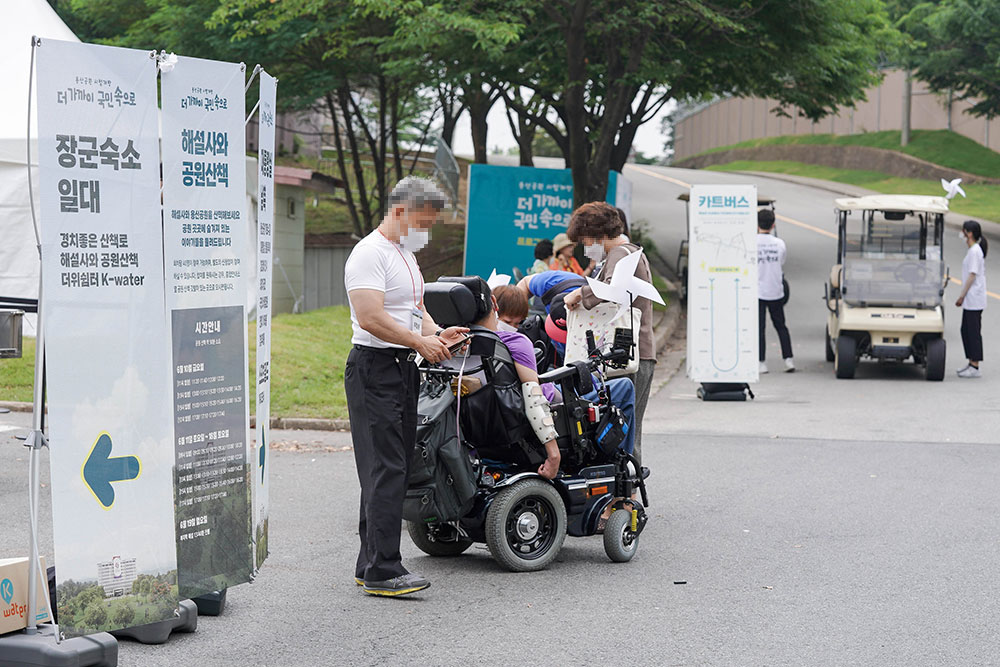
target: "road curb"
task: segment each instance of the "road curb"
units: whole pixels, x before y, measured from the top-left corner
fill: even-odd
[[[29,402],[9,401],[0,401],[0,408],[5,408],[14,412],[32,412],[33,408],[33,403]]]
[[[270,421],[271,429],[290,430],[340,431],[350,431],[350,421],[346,419],[334,419],[312,418],[290,417],[272,417]],[[255,416],[251,416],[250,421],[251,428],[255,428],[256,424]]]

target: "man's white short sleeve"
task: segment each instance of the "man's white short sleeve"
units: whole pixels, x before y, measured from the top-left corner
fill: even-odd
[[[358,289],[365,289],[376,290],[384,293],[386,289],[386,259],[384,251],[379,247],[373,244],[359,244],[352,251],[345,266],[345,287],[348,292]]]

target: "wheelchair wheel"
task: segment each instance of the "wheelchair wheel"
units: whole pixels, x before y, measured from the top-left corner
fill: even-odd
[[[631,528],[631,512],[626,509],[618,509],[611,514],[606,523],[603,536],[604,545],[607,556],[614,562],[627,562],[631,560],[637,550],[638,536]]]
[[[431,527],[427,524],[410,521],[406,521],[407,531],[415,546],[428,555],[438,557],[447,557],[459,555],[468,549],[472,544],[471,540],[459,537],[452,541],[432,540],[430,535]]]
[[[567,528],[567,518],[565,505],[558,491],[550,483],[537,479],[527,479],[499,492],[488,509],[485,528],[487,545],[494,559],[506,569],[517,572],[535,571],[545,568],[557,555],[565,539]]]

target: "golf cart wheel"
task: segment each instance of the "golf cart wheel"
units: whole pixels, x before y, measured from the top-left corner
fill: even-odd
[[[943,380],[945,372],[946,356],[946,344],[944,338],[936,338],[927,342],[926,363],[926,379],[929,381],[939,381]]]
[[[567,518],[565,505],[558,491],[548,482],[538,479],[525,479],[498,493],[488,510],[485,528],[487,545],[492,556],[501,565],[510,571],[521,572],[541,570],[555,559],[565,539],[567,528]]]
[[[832,340],[830,336],[828,327],[825,327],[825,344],[826,362],[834,362],[836,359],[836,355],[832,344]]]
[[[638,544],[638,534],[631,529],[631,512],[626,509],[616,509],[608,519],[604,529],[603,540],[606,553],[610,560],[614,562],[629,562],[635,554]]]
[[[836,378],[849,379],[854,378],[857,362],[857,353],[856,355],[857,342],[854,338],[844,335],[839,335],[836,342],[835,367]]]
[[[431,526],[425,523],[406,521],[407,531],[415,546],[428,555],[438,557],[448,557],[460,555],[471,546],[472,540],[458,536],[453,540],[431,539]],[[453,531],[454,527],[448,527]]]

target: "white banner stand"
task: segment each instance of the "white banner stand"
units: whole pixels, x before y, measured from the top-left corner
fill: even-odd
[[[44,330],[42,326],[42,287],[40,270],[39,280],[37,328],[32,427],[23,446],[29,447],[29,517],[30,531],[27,626],[23,633],[12,633],[0,638],[0,663],[8,667],[26,667],[74,664],[80,666],[117,667],[118,643],[114,637],[105,632],[59,641],[58,624],[36,624],[38,584],[44,574],[39,569],[38,514],[40,479],[40,449],[48,446],[44,433]],[[35,48],[41,45],[41,39],[33,36],[31,40],[32,50],[29,83],[27,158],[29,195],[36,238],[39,244],[39,257],[41,252],[39,229],[35,219],[30,164],[31,98]]]
[[[697,395],[704,400],[739,401],[753,396],[748,384],[758,382],[758,301],[756,236],[757,230],[757,195],[755,185],[692,185],[689,200],[688,336],[687,375],[701,385]]]

